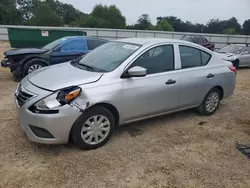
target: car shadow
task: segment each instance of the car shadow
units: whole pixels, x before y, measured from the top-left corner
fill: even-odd
[[[143,120],[136,122],[123,125],[119,126],[116,130],[115,135],[117,137],[121,136],[124,132],[128,132],[131,137],[136,137],[142,135],[145,129],[155,127],[163,124],[167,124],[170,121],[175,119],[184,118],[189,118],[187,117],[198,115],[198,114],[195,109],[191,109],[183,111],[167,114],[151,118]]]
[[[115,140],[119,138],[124,136],[123,133],[128,133],[132,138],[143,135],[146,131],[150,131],[153,128],[160,126],[162,126],[162,124],[166,124],[167,127],[168,122],[170,122],[176,119],[181,119],[185,120],[186,118],[198,116],[203,117],[203,116],[197,113],[196,109],[188,109],[190,110],[186,110],[169,114],[159,116],[143,120],[136,122],[123,125],[117,127],[113,136],[109,142],[115,142]],[[72,140],[70,140],[68,144],[60,145],[49,145],[34,143],[31,142],[31,146],[32,148],[40,153],[46,153],[46,155],[58,155],[61,153],[76,151],[85,151],[80,149],[76,146]],[[196,123],[200,126],[207,123],[206,121],[201,121]],[[221,107],[223,108],[224,104],[221,104],[219,109],[217,110],[220,111]],[[92,151],[90,150],[84,150],[87,151]]]

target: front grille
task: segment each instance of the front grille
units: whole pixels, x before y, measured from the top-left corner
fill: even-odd
[[[16,97],[17,101],[19,106],[22,106],[26,101],[32,97],[34,96],[23,91],[19,90],[18,95]]]

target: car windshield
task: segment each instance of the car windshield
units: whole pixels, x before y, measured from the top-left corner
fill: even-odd
[[[242,51],[244,47],[245,46],[233,45],[228,45],[224,47],[217,52],[222,53],[229,53],[240,54]]]
[[[138,49],[141,47],[138,45],[126,43],[118,42],[111,42],[100,46],[80,59],[78,65],[79,68],[83,67],[86,69],[95,71],[100,72],[109,72],[115,69]]]
[[[65,41],[67,40],[65,38],[61,38],[61,39],[56,40],[44,46],[42,49],[47,50],[52,50],[53,49]]]

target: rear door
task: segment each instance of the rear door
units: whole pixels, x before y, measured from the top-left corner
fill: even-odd
[[[77,58],[87,53],[88,53],[88,51],[86,39],[82,38],[80,39],[76,39],[65,42],[65,43],[58,47],[53,51],[51,55],[51,59],[50,63],[52,64],[56,64],[69,61]]]
[[[208,90],[212,88],[213,82],[214,77],[216,76],[213,68],[209,68],[207,65],[209,62],[212,55],[195,47],[183,45],[179,45],[179,54],[181,63],[181,67],[178,73],[178,80],[180,87],[180,104],[182,108],[185,108],[199,105],[202,101]]]
[[[250,66],[250,47],[246,47],[243,51],[240,59],[240,65],[245,65]]]

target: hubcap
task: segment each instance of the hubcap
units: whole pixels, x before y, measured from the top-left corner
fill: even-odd
[[[38,64],[33,64],[35,65],[31,65],[28,70],[28,72],[29,74],[36,70],[43,68],[42,67],[42,66]]]
[[[218,106],[219,102],[219,94],[216,92],[212,92],[214,93],[211,93],[208,97],[206,101],[206,109],[208,112],[212,112],[216,110]]]
[[[110,131],[110,121],[105,116],[101,115],[96,115],[91,117],[83,124],[81,131],[81,136],[84,142],[91,145],[95,145],[103,141],[108,135]]]

